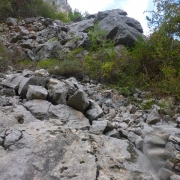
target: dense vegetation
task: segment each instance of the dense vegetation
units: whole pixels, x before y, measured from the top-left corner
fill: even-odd
[[[61,12],[58,12],[56,6],[51,3],[46,2],[42,0],[0,0],[0,22],[5,20],[9,17],[22,18],[20,19],[27,17],[35,17],[39,16],[48,17],[54,19],[59,19],[63,21],[64,22],[68,22],[76,20],[78,17],[82,19],[88,14],[87,12],[83,14],[79,11],[76,9],[72,11],[69,12],[68,17],[65,13]]]
[[[154,94],[163,95],[173,95],[178,98],[180,98],[180,33],[180,2],[176,0],[153,0],[156,8],[154,12],[150,12],[150,17],[146,17],[149,21],[149,25],[152,31],[151,35],[146,40],[141,39],[136,43],[134,48],[128,49],[122,46],[115,50],[114,49],[114,44],[110,41],[104,40],[104,34],[106,33],[99,30],[98,26],[96,26],[88,33],[92,43],[92,45],[88,53],[84,56],[78,56],[85,51],[81,48],[75,50],[68,54],[64,54],[60,59],[47,60],[37,63],[36,66],[49,69],[53,73],[70,76],[73,75],[80,77],[85,74],[86,74],[99,81],[108,83],[120,88],[129,94],[136,87],[150,89]],[[75,20],[79,17],[83,19],[85,15],[83,15],[77,10],[70,12],[69,17],[65,17],[60,12],[57,16],[57,13],[53,14],[51,8],[55,8],[47,3],[44,3],[40,0],[35,0],[29,1],[25,0],[21,1],[15,0],[8,0],[5,4],[3,0],[0,0],[0,4],[2,4],[0,12],[6,14],[7,16],[12,15],[16,17],[33,16],[41,15],[47,17],[63,19],[65,22]],[[26,66],[30,63],[26,61],[23,62]],[[19,3],[25,3],[22,8]],[[27,2],[33,2],[33,4],[28,4]],[[30,8],[31,5],[35,8]],[[0,18],[5,16],[0,15]],[[40,6],[44,6],[41,9]]]

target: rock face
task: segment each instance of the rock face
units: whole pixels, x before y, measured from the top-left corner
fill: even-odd
[[[85,83],[78,82],[75,78],[60,80],[51,77],[47,71],[42,69],[34,71],[23,70],[22,73],[12,72],[7,74],[1,75],[0,92],[0,172],[1,180],[22,180],[33,179],[44,180],[70,179],[79,180],[83,179],[92,180],[116,179],[125,180],[137,179],[146,180],[178,180],[180,176],[180,143],[179,120],[180,116],[177,112],[179,106],[174,108],[174,122],[163,118],[163,115],[166,116],[165,109],[159,109],[158,104],[147,110],[141,110],[138,106],[128,103],[125,97],[112,90],[105,90],[101,84]],[[139,97],[145,93],[138,91]]]
[[[102,31],[106,31],[106,38],[111,39],[115,42],[116,45],[121,44],[127,46],[133,46],[138,37],[141,37],[143,32],[143,30],[139,22],[136,20],[132,18],[127,17],[126,15],[127,13],[121,10],[113,10],[109,11],[101,12],[98,13],[96,19],[95,17],[95,22],[98,22],[98,25]]]
[[[67,0],[43,0],[48,2],[51,3],[52,3],[52,5],[56,6],[57,10],[61,12],[64,12],[65,14],[69,14],[68,13],[71,9],[70,5],[68,4]]]
[[[35,61],[40,60],[57,57],[61,57],[61,52],[68,52],[80,47],[87,49],[91,46],[91,42],[88,36],[88,31],[98,24],[100,30],[106,31],[104,39],[110,39],[114,41],[115,45],[122,45],[132,47],[139,37],[144,37],[143,33],[143,29],[138,21],[132,18],[125,16],[128,14],[124,11],[119,9],[112,10],[99,12],[95,15],[89,16],[90,18],[77,22],[66,24],[58,20],[54,20],[47,18],[39,17],[35,18],[33,17],[22,20],[18,22],[17,20],[12,18],[8,18],[7,23],[8,34],[7,37],[8,40],[5,43],[9,50],[12,60],[17,56],[22,59],[26,59],[28,58]],[[64,5],[68,3],[64,0],[55,0],[50,2],[57,4],[61,4],[62,9]]]

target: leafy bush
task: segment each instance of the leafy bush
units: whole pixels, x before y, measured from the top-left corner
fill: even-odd
[[[180,53],[179,55],[180,44],[179,40],[175,39],[167,33],[165,28],[161,26],[158,30],[151,34],[148,40],[141,40],[137,42],[133,50],[130,51],[130,55],[133,60],[137,63],[138,68],[137,72],[141,72],[141,77],[143,77],[143,81],[137,80],[139,81],[141,86],[147,85],[153,89],[158,93],[165,94],[173,94],[176,96],[180,96],[179,85],[178,87],[180,76]],[[140,77],[140,73],[138,73],[139,78]]]
[[[63,12],[59,12],[56,14],[54,19],[58,19],[65,23],[70,22],[70,18],[64,13]]]
[[[100,81],[112,84],[118,84],[116,85],[125,87],[130,86],[130,90],[134,85],[134,81],[133,77],[135,73],[134,74],[135,62],[133,65],[128,52],[126,48],[123,46],[119,46],[119,47],[118,51],[115,51],[114,47],[114,43],[110,40],[106,40],[104,36],[105,36],[106,32],[99,29],[99,27],[95,26],[93,30],[92,30],[88,33],[92,44],[90,50],[90,51],[85,58],[85,66],[89,73],[91,77]]]

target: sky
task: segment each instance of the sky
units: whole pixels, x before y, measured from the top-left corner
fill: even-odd
[[[143,28],[144,32],[144,34],[148,35],[149,34],[149,30],[147,24],[146,15],[149,15],[143,12],[145,11],[154,9],[153,8],[153,0],[68,0],[68,2],[72,9],[77,9],[82,13],[86,11],[90,14],[94,14],[98,12],[99,11],[101,11],[113,9],[121,9],[125,10],[128,14],[129,17],[132,17],[140,22]]]

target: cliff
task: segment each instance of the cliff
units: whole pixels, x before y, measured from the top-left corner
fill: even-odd
[[[60,11],[66,13],[68,13],[71,9],[70,5],[68,4],[67,0],[43,0],[49,2],[56,6],[59,12]]]

